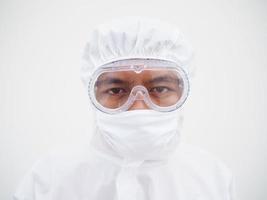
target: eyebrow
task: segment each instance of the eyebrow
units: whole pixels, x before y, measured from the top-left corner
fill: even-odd
[[[123,84],[128,83],[128,82],[118,78],[105,78],[107,79],[99,80],[96,82],[96,86],[99,86],[105,84],[105,85],[112,84]]]
[[[180,82],[179,78],[174,78],[174,77],[167,75],[163,75],[165,76],[161,76],[151,79],[153,80],[146,81],[146,83],[151,84],[159,83],[161,82],[165,82],[179,84]]]

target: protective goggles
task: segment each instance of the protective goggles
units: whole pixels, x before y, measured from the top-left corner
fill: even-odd
[[[94,106],[105,113],[114,114],[128,110],[133,105],[135,101],[144,101],[147,106],[151,109],[162,112],[169,112],[178,109],[185,101],[189,92],[189,81],[186,72],[174,62],[166,60],[146,58],[136,58],[134,59],[125,59],[112,62],[103,65],[95,71],[91,78],[88,89],[89,96]]]

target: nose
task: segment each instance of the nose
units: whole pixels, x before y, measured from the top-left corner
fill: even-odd
[[[128,110],[137,110],[146,109],[150,109],[143,100],[135,100],[133,104],[132,105]]]
[[[135,86],[133,89],[131,94],[134,96],[134,101],[130,108],[127,110],[137,110],[146,109],[150,109],[147,104],[146,104],[144,100],[145,100],[146,96],[146,88],[145,88],[142,86]]]

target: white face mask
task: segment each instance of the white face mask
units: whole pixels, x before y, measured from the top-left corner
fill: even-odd
[[[152,110],[132,110],[113,115],[103,113],[99,111],[96,114],[97,129],[103,137],[106,143],[109,144],[112,149],[125,159],[134,160],[154,160],[166,158],[178,145],[180,137],[180,130],[182,123],[182,116],[180,111],[174,112],[163,113]]]

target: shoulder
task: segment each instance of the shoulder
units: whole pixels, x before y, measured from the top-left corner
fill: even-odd
[[[55,174],[55,172],[62,173],[66,171],[70,171],[76,168],[81,165],[88,165],[92,164],[92,160],[91,157],[93,156],[91,152],[89,147],[83,146],[70,145],[68,146],[63,146],[60,148],[51,150],[50,152],[40,158],[40,159],[36,161],[32,168],[33,173],[42,173],[48,175],[51,173]]]
[[[192,145],[181,143],[173,157],[172,161],[172,169],[178,176],[179,181],[181,181],[185,188],[183,189],[190,191],[195,191],[199,195],[207,196],[207,194],[213,199],[223,199],[228,200],[233,199],[234,195],[234,191],[233,176],[231,171],[227,165],[220,159],[216,156],[209,152],[198,147]]]
[[[177,150],[177,154],[175,156],[175,161],[180,164],[178,165],[190,173],[194,172],[193,173],[198,176],[208,180],[210,181],[219,182],[219,181],[225,184],[230,184],[233,178],[233,177],[232,173],[230,169],[223,161],[213,154],[203,149],[189,144],[181,143],[181,144]]]
[[[34,199],[35,191],[39,191],[43,194],[48,194],[53,188],[56,181],[60,180],[68,174],[72,173],[80,168],[84,166],[92,166],[92,159],[90,159],[91,155],[90,151],[85,147],[69,146],[65,146],[60,149],[54,149],[44,155],[37,160],[24,176],[16,190],[14,195],[14,199]]]

